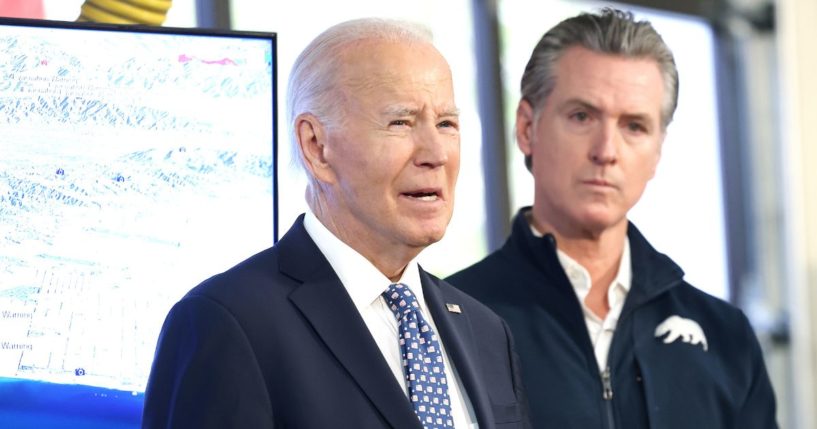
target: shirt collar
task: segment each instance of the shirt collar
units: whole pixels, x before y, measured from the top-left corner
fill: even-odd
[[[589,291],[590,285],[590,276],[586,269],[580,264],[568,255],[557,248],[557,256],[571,283],[574,288],[581,292],[582,296],[586,296]],[[629,238],[625,239],[621,258],[616,277],[611,284],[608,294],[608,299],[612,298],[612,292],[617,288],[621,287],[626,294],[631,289],[632,271]],[[545,235],[537,229],[530,220],[530,211],[526,213],[530,228],[534,236],[542,238]],[[610,302],[611,305],[615,304]]]
[[[339,278],[359,312],[376,301],[392,282],[368,260],[329,231],[311,211],[307,211],[304,218],[304,226],[307,232],[325,257]],[[423,307],[425,302],[417,262],[414,258],[407,265],[398,283],[408,285]]]

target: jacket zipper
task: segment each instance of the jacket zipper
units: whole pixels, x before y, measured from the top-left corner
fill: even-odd
[[[610,367],[608,366],[600,373],[603,388],[602,397],[605,403],[607,413],[608,429],[614,429],[615,426],[612,400],[613,398],[613,393]]]

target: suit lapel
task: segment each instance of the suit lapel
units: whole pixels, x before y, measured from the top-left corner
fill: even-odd
[[[391,370],[348,294],[326,259],[305,231],[301,217],[278,245],[280,249],[280,270],[285,274],[303,283],[290,294],[290,299],[310,323],[327,347],[389,423],[396,428],[421,428],[420,423],[399,384],[394,381]]]
[[[468,311],[460,302],[446,302],[438,281],[430,276],[421,269],[420,274],[424,296],[448,357],[453,363],[460,380],[472,405],[480,428],[486,429],[494,427],[492,410],[486,387],[483,383],[475,360],[478,352],[471,327]],[[452,312],[447,309],[446,304],[460,305],[460,313]]]

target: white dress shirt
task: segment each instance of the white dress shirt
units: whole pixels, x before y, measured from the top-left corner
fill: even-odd
[[[628,240],[625,240],[617,275],[608,289],[607,298],[610,310],[603,320],[586,305],[586,299],[591,287],[591,280],[589,272],[580,264],[561,251],[557,250],[558,258],[568,277],[581,304],[585,320],[600,371],[604,370],[607,366],[607,359],[614,332],[626,298],[631,286],[631,270],[629,244]]]
[[[401,352],[398,340],[398,322],[382,295],[391,283],[401,283],[407,285],[416,297],[424,317],[435,331],[437,330],[424,298],[417,261],[413,260],[407,265],[399,281],[392,282],[364,257],[339,239],[326,228],[310,210],[306,212],[303,226],[330,264],[348,293],[398,382],[408,396],[408,389],[403,371]],[[476,418],[472,406],[449,358],[442,340],[439,335],[447,380],[455,380],[455,384],[450,382],[448,390],[454,426],[458,429],[477,428]]]
[[[557,256],[581,304],[584,318],[594,350],[597,363],[600,371],[604,371],[607,366],[607,360],[611,344],[618,320],[624,305],[626,297],[631,287],[632,271],[629,240],[625,238],[623,250],[617,274],[610,286],[607,293],[607,298],[610,310],[604,319],[595,314],[585,303],[591,287],[591,277],[586,268],[557,248]],[[539,232],[531,223],[531,229],[536,236],[542,237],[543,233]]]

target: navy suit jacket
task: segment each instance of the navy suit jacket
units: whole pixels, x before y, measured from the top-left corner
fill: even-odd
[[[302,215],[288,233],[273,247],[198,285],[173,307],[163,325],[145,395],[143,428],[356,428],[421,428],[420,422],[340,280],[304,228]],[[475,411],[481,429],[528,427],[527,405],[521,387],[519,369],[508,328],[498,316],[462,292],[421,270],[422,289],[439,335]],[[462,312],[449,312],[445,306],[456,303]]]

